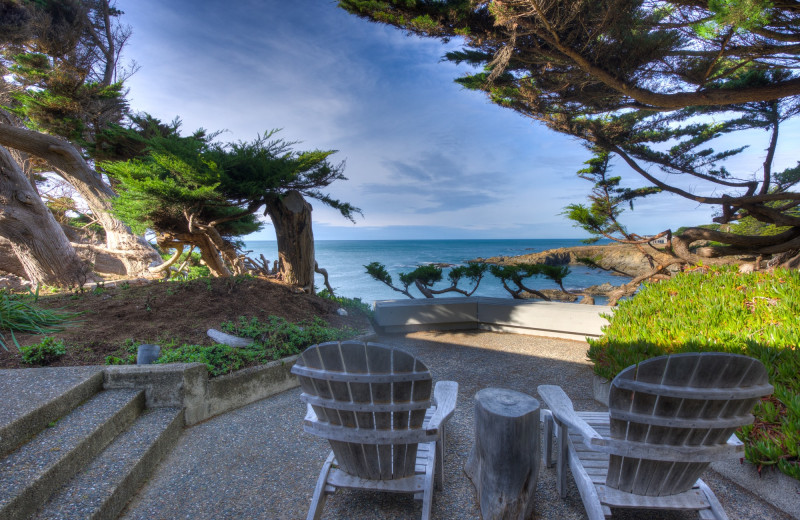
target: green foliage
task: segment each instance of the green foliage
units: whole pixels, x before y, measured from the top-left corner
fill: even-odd
[[[771,10],[774,4],[768,0],[709,0],[708,7],[712,13],[712,17],[694,25],[693,28],[698,35],[704,39],[709,40],[719,37],[724,30],[733,30],[737,32],[744,33],[762,28],[770,22],[772,17]]]
[[[247,348],[236,348],[221,344],[216,344],[209,346],[184,344],[176,348],[167,350],[154,362],[158,364],[175,363],[192,363],[196,362],[203,363],[207,366],[210,374],[216,376],[227,374],[239,369],[253,361],[263,361],[263,351],[259,349]]]
[[[368,275],[377,281],[382,282],[394,290],[412,298],[409,288],[413,283],[426,298],[432,298],[436,295],[450,292],[454,292],[470,297],[477,289],[488,267],[487,265],[479,262],[472,262],[463,266],[452,267],[448,274],[448,280],[451,286],[440,289],[434,289],[435,284],[441,281],[443,277],[443,269],[438,266],[429,264],[419,266],[410,272],[406,273],[399,273],[399,278],[403,288],[395,287],[392,282],[392,278],[383,264],[376,261],[364,266]],[[460,281],[465,278],[474,284],[470,290],[465,290],[458,287]]]
[[[336,296],[330,293],[326,288],[316,293],[318,297],[326,299],[337,303],[346,309],[354,310],[360,312],[369,317],[372,317],[373,313],[371,306],[365,303],[359,298],[349,298],[340,296]]]
[[[268,358],[277,359],[302,352],[305,348],[318,343],[348,339],[358,335],[358,331],[349,328],[341,329],[330,327],[325,321],[318,317],[295,324],[276,316],[269,316],[264,323],[257,318],[241,316],[237,322],[225,322],[221,324],[221,330],[234,335],[253,339],[255,347],[261,349]]]
[[[595,364],[595,373],[610,380],[624,368],[654,356],[683,352],[721,351],[748,355],[761,360],[766,366],[775,391],[773,397],[760,403],[755,409],[756,425],[744,428],[740,435],[746,445],[746,458],[759,466],[773,465],[796,478],[800,477],[800,458],[797,441],[800,422],[800,335],[798,320],[800,313],[800,273],[796,270],[777,270],[773,273],[760,272],[741,274],[733,267],[720,268],[701,268],[694,272],[681,274],[667,281],[648,284],[631,300],[623,301],[611,316],[601,338],[589,340],[589,357]]]
[[[393,282],[391,275],[389,274],[384,265],[379,262],[374,262],[363,266],[365,269],[367,274],[376,280],[384,283],[391,286]]]
[[[15,336],[15,332],[20,333],[47,334],[59,331],[67,322],[76,318],[79,314],[40,309],[33,304],[26,301],[26,297],[0,292],[0,331],[10,332],[13,342],[20,347]],[[2,332],[0,332],[0,345],[4,350],[8,350],[5,337]]]
[[[206,364],[211,375],[216,376],[227,374],[253,363],[263,363],[299,353],[311,345],[328,341],[335,341],[355,337],[358,332],[352,329],[338,329],[330,327],[318,317],[295,324],[291,323],[280,317],[270,316],[265,323],[254,317],[250,318],[241,316],[237,322],[224,322],[221,327],[226,332],[255,340],[254,344],[243,348],[236,348],[221,344],[206,346],[186,344],[175,347],[165,346],[163,352],[156,362],[160,364],[178,362],[186,363],[197,362]]]
[[[522,264],[496,265],[489,266],[489,272],[494,276],[500,280],[504,287],[513,297],[518,298],[522,292],[536,292],[524,285],[524,280],[531,277],[543,276],[557,283],[562,291],[566,292],[563,286],[563,281],[570,273],[570,269],[566,266],[555,266],[543,264],[534,264],[520,263]],[[509,282],[513,283],[516,289],[509,286]]]
[[[412,283],[417,282],[427,287],[431,287],[436,283],[442,280],[443,273],[441,268],[433,265],[422,265],[407,273],[400,273],[399,276],[400,281],[407,287]]]
[[[20,347],[21,358],[24,363],[31,364],[37,364],[46,365],[56,360],[66,354],[66,347],[63,341],[48,336],[43,338],[41,342],[27,346]]]

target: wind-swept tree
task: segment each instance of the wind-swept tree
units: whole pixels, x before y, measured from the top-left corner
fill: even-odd
[[[111,123],[119,122],[125,117],[127,106],[122,82],[130,72],[120,69],[120,53],[132,31],[117,21],[121,13],[110,0],[72,0],[61,2],[12,1],[2,3],[3,15],[0,27],[0,145],[21,153],[22,166],[33,181],[42,180],[38,173],[55,172],[75,188],[90,210],[92,218],[104,228],[105,248],[90,244],[81,245],[116,257],[125,268],[120,274],[139,275],[148,272],[148,267],[160,258],[154,249],[141,237],[135,236],[127,226],[111,213],[111,201],[117,195],[94,168],[87,152],[93,144],[95,134]],[[62,238],[53,236],[54,230],[43,229],[29,236],[28,250]],[[42,266],[45,271],[54,271],[56,266]]]
[[[796,215],[800,196],[793,188],[799,180],[796,166],[777,173],[772,171],[780,123],[796,115],[800,90],[800,12],[793,3],[746,0],[655,2],[644,0],[501,0],[388,1],[340,0],[339,5],[355,14],[417,34],[441,39],[462,38],[465,49],[446,54],[448,61],[469,63],[481,69],[456,80],[467,88],[485,92],[493,102],[546,124],[549,128],[583,139],[591,147],[619,157],[648,183],[628,194],[615,194],[629,202],[658,190],[719,207],[718,223],[726,225],[749,219],[782,229],[771,236],[747,235],[704,228],[688,228],[679,233],[664,232],[671,237],[671,250],[681,263],[720,263],[718,256],[746,253],[773,257],[773,262],[796,266],[800,259],[800,216]],[[708,143],[726,132],[764,129],[769,133],[763,171],[755,175],[726,166],[737,151],[714,151]],[[692,245],[701,239],[722,243],[721,247],[692,251]],[[672,181],[674,175],[694,181],[694,190]],[[600,229],[614,223],[598,215]]]
[[[451,268],[447,276],[450,285],[441,289],[434,289],[435,284],[443,280],[443,269],[435,265],[422,265],[407,273],[399,273],[398,278],[403,288],[397,287],[394,283],[391,275],[380,262],[373,262],[364,266],[367,274],[374,279],[383,283],[395,291],[399,292],[412,299],[415,299],[409,290],[412,283],[425,298],[433,298],[437,295],[454,292],[468,297],[475,293],[489,265],[478,262],[471,262],[466,265],[458,266]],[[459,287],[459,283],[465,278],[472,283],[472,288],[466,290]]]
[[[185,138],[178,133],[179,124],[175,122],[169,131],[120,131],[124,138],[115,138],[114,144],[127,143],[123,148],[137,149],[136,142],[143,144],[140,158],[123,161],[108,161],[100,164],[120,186],[120,196],[115,202],[118,214],[138,230],[151,229],[157,233],[159,244],[166,248],[196,247],[214,276],[244,273],[243,257],[237,251],[236,238],[258,230],[262,225],[255,216],[262,208],[272,219],[276,231],[280,261],[279,274],[288,283],[312,290],[315,265],[310,206],[303,197],[311,197],[339,210],[346,217],[352,219],[358,208],[330,197],[319,190],[338,180],[345,180],[342,164],[332,165],[327,159],[334,151],[292,151],[292,143],[273,138],[274,132],[268,132],[252,141],[223,144],[212,142],[218,134],[206,134],[203,130]],[[149,134],[148,138],[137,139],[142,133]]]

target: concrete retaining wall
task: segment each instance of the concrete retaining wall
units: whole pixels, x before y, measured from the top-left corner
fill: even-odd
[[[610,306],[593,306],[541,301],[526,301],[497,298],[475,297],[471,298],[443,298],[419,300],[399,300],[377,301],[374,306],[376,328],[383,333],[402,333],[424,330],[480,329],[581,340],[588,336],[597,337],[602,334],[601,329],[608,321],[599,315],[613,312]]]
[[[297,379],[289,372],[298,356],[293,356],[248,369],[226,376],[210,379],[205,365],[200,363],[179,363],[160,365],[127,365],[108,367],[104,372],[104,388],[141,388],[145,390],[147,408],[172,406],[184,408],[186,426],[190,426],[214,416],[298,386]]]

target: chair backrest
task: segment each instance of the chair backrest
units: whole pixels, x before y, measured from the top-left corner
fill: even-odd
[[[611,383],[609,403],[611,438],[622,441],[610,457],[606,486],[634,494],[654,496],[674,495],[690,489],[712,460],[726,457],[726,443],[737,428],[753,422],[752,409],[760,398],[773,392],[765,368],[759,360],[745,356],[722,353],[687,353],[648,359],[621,372]],[[665,446],[679,446],[679,449],[664,449]],[[636,456],[630,456],[635,446]]]
[[[414,475],[418,442],[426,438],[422,428],[426,412],[431,405],[432,380],[430,372],[423,363],[408,353],[393,347],[373,343],[351,342],[330,342],[310,347],[300,356],[292,370],[298,377],[303,392],[302,399],[312,407],[318,420],[312,429],[306,424],[306,431],[328,439],[341,469],[352,475],[373,480],[389,480]]]

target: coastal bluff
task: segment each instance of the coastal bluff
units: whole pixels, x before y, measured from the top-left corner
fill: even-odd
[[[593,245],[559,248],[546,251],[515,256],[498,256],[487,258],[477,258],[472,261],[503,265],[512,265],[525,263],[555,265],[582,265],[577,258],[591,258],[601,267],[619,274],[634,277],[648,272],[652,269],[648,260],[635,246],[626,244],[610,244],[606,245]],[[665,262],[672,257],[652,249],[654,258],[658,261]]]

